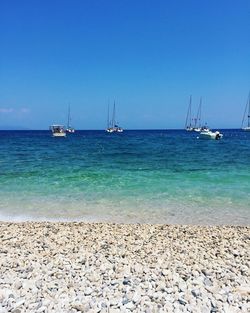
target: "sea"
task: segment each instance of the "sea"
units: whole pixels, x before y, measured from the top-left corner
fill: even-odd
[[[221,130],[224,136],[222,140],[206,140],[198,138],[199,134],[182,130],[127,130],[119,134],[110,134],[103,131],[77,131],[73,134],[68,134],[66,138],[54,138],[49,131],[0,131],[0,221],[68,221],[134,223],[214,225],[250,225],[250,133],[239,130]]]

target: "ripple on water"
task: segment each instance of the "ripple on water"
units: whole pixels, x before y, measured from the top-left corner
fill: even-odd
[[[52,139],[48,132],[40,132],[38,137],[37,132],[14,132],[0,137],[1,146],[0,157],[0,198],[0,215],[2,219],[36,219],[100,221],[162,223],[207,224],[234,224],[249,225],[250,219],[250,169],[249,165],[250,145],[250,137],[241,131],[223,131],[224,137],[221,142],[196,140],[195,134],[179,131],[129,131],[119,136],[114,136],[95,131],[81,132],[63,140]]]

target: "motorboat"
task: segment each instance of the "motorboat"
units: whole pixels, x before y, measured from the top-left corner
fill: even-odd
[[[66,133],[65,126],[61,125],[57,125],[55,124],[50,126],[50,130],[52,131],[52,136],[55,137],[66,137]]]
[[[208,130],[204,130],[200,132],[200,136],[197,138],[206,139],[211,139],[218,140],[222,138],[223,136],[223,134],[218,131],[212,132],[214,131]]]

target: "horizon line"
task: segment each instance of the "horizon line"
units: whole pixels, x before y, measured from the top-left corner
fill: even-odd
[[[184,128],[142,128],[134,129],[130,128],[132,129],[122,129],[125,131],[140,131],[165,130],[187,130]],[[50,132],[50,129],[24,129],[26,128],[20,129],[1,129],[0,127],[0,131],[46,131]],[[232,127],[234,128],[226,127],[227,128],[221,127],[223,128],[218,127],[214,127],[210,129],[232,130],[240,130],[243,128],[239,127],[238,128]],[[105,131],[105,128],[99,129],[79,129],[75,128],[75,131]]]

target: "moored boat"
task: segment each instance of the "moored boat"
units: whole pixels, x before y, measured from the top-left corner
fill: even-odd
[[[209,130],[209,129],[206,124],[203,126],[202,127],[201,120],[201,115],[202,101],[202,97],[200,98],[200,102],[198,108],[197,115],[194,117],[192,117],[192,96],[190,96],[190,99],[187,114],[186,118],[185,127],[186,131],[189,131],[200,132],[204,130]]]
[[[50,128],[53,137],[66,137],[66,133],[65,126],[61,125],[59,125],[53,124],[55,125],[51,125]]]
[[[185,127],[186,131],[193,131],[194,129],[193,125],[192,124],[192,97],[190,94],[190,97],[188,109],[186,118]]]
[[[109,118],[109,106],[108,108],[108,112],[107,125],[106,132],[111,133],[122,133],[124,131],[122,127],[118,126],[117,121],[116,123],[116,118],[115,113],[116,115],[116,108],[115,103],[114,101],[113,110],[112,119]]]
[[[250,131],[250,92],[248,98],[248,99],[246,104],[241,126],[242,130],[246,131]]]
[[[211,139],[218,140],[222,138],[223,136],[223,134],[218,131],[212,132],[214,131],[208,130],[204,130],[200,132],[200,136],[197,138],[206,139]]]
[[[71,126],[71,116],[70,107],[69,105],[68,112],[68,118],[66,132],[71,133],[75,133],[75,129]]]

